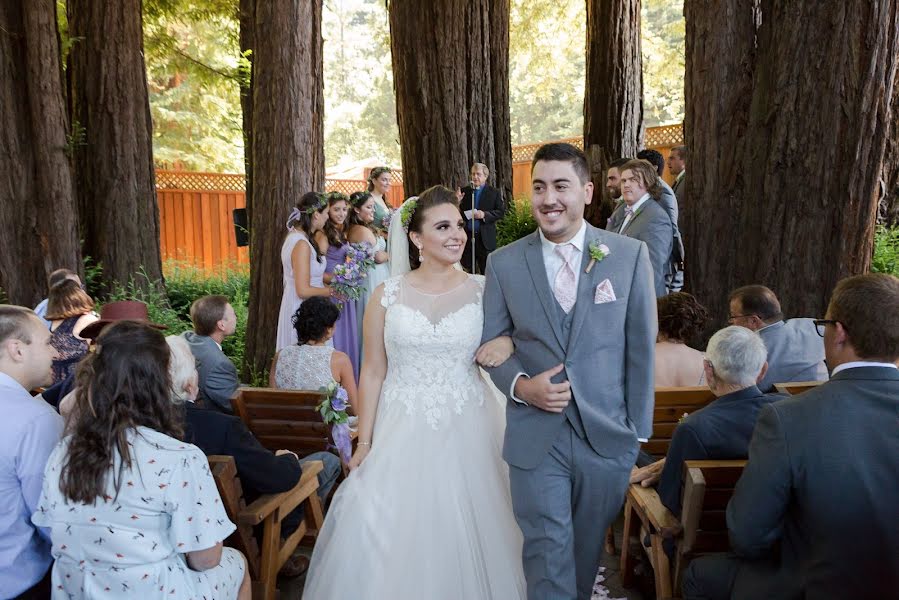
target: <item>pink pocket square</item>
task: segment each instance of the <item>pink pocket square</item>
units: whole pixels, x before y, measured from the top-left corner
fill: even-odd
[[[614,301],[617,299],[611,283],[609,279],[606,279],[599,283],[595,289],[594,302],[596,304],[600,304]]]

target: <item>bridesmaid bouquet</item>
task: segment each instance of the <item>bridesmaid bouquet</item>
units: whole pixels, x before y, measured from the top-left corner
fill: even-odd
[[[368,273],[374,267],[374,251],[369,244],[349,244],[344,262],[339,264],[334,267],[331,285],[335,292],[335,296],[338,300],[338,305],[342,310],[344,302],[360,298],[362,293],[362,284]]]
[[[352,446],[350,438],[349,418],[346,411],[348,404],[348,396],[345,389],[332,379],[328,385],[322,387],[318,390],[326,394],[326,398],[316,407],[326,425],[331,424],[331,437],[344,463],[348,463],[352,453]]]

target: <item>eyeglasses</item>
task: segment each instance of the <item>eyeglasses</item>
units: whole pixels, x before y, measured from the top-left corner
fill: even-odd
[[[729,323],[733,323],[736,319],[743,318],[747,318],[752,317],[757,315],[753,314],[744,314],[742,315],[729,315],[727,321]]]
[[[814,319],[813,322],[815,326],[817,332],[820,337],[824,337],[825,329],[827,324],[835,325],[840,321],[828,319]],[[843,325],[844,330],[846,325]]]

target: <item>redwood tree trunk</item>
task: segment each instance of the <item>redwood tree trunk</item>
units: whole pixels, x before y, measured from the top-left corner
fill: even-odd
[[[253,80],[252,65],[254,58],[252,51],[255,45],[254,36],[255,0],[239,0],[239,39],[241,54],[248,52],[247,56],[251,66],[247,79],[241,81],[240,96],[244,145],[244,157],[246,181],[245,192],[245,199],[248,216],[252,211],[252,180],[253,100]]]
[[[894,80],[891,108],[892,115],[890,119],[891,128],[884,157],[881,182],[880,216],[882,223],[889,227],[899,227],[899,70]]]
[[[61,75],[60,52],[57,34],[55,1],[51,0],[8,0],[0,5],[0,285],[12,303],[34,306],[45,295],[47,274],[57,268],[81,269],[74,187],[70,165],[66,153],[66,136],[68,127]]]
[[[76,179],[85,253],[102,264],[106,283],[127,283],[132,277],[139,286],[162,280],[159,238],[159,222],[152,151],[152,128],[143,51],[142,9],[141,0],[68,0],[69,33],[74,38],[81,38],[72,47],[70,61],[73,128],[81,127],[84,131],[84,145],[75,148]]]
[[[586,79],[584,109],[584,147],[590,163],[592,179],[595,187],[593,204],[587,206],[585,217],[593,224],[602,227],[612,211],[612,204],[605,187],[606,171],[611,160],[626,157],[635,157],[642,144],[643,99],[642,75],[640,0],[587,0],[586,67]]]
[[[787,315],[822,316],[837,280],[867,270],[870,262],[882,164],[890,116],[890,93],[899,55],[899,0],[877,0],[865,3],[798,3],[762,0],[757,41],[744,37],[738,42],[720,18],[702,34],[703,19],[690,19],[707,7],[707,1],[687,0],[687,73],[695,78],[688,85],[688,141],[691,145],[690,180],[704,187],[690,187],[694,235],[687,245],[690,288],[719,316],[725,314],[727,290],[746,283],[762,283],[775,290]],[[720,118],[708,118],[701,102],[733,79],[740,87],[744,73],[733,71],[748,43],[756,47],[751,101],[744,131],[724,129]],[[747,3],[728,2],[728,16],[746,22]],[[700,53],[702,36],[715,37],[719,52]],[[738,32],[750,37],[753,28],[740,26]],[[743,115],[735,115],[732,121],[742,123]]]
[[[508,99],[509,0],[433,0],[427,3],[408,0],[392,0],[389,4],[390,35],[405,192],[408,197],[436,184],[467,185],[470,165],[476,162],[486,163],[491,172],[491,183],[509,195],[512,186],[510,129]]]
[[[280,247],[286,234],[285,223],[292,206],[308,191],[324,189],[323,105],[323,75],[321,21],[321,0],[304,1],[292,0],[281,2],[260,2],[256,4],[254,29],[252,146],[253,202],[250,224],[251,278],[245,376],[264,375],[274,352],[279,307],[283,289]]]

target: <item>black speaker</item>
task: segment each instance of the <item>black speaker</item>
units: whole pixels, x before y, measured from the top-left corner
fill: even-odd
[[[246,208],[239,208],[232,210],[235,233],[236,245],[239,247],[244,247],[249,246],[249,236],[247,214]]]

